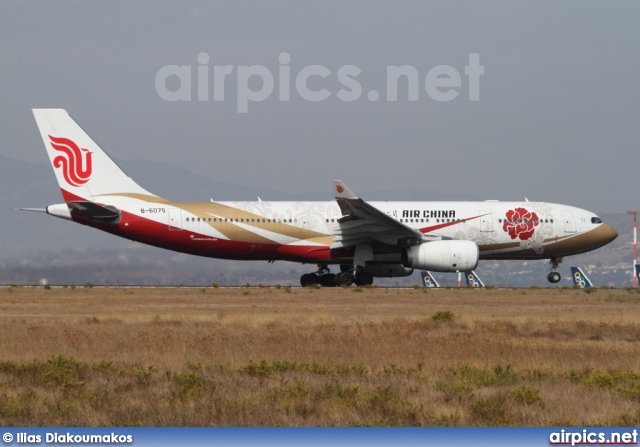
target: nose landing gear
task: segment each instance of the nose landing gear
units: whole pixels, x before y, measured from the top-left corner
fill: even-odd
[[[562,262],[562,258],[557,258],[555,257],[550,259],[551,268],[551,272],[548,274],[547,278],[550,283],[555,283],[553,284],[560,282],[561,278],[561,275],[556,270],[561,262]]]

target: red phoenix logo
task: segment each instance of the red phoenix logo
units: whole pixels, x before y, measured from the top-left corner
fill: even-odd
[[[336,189],[338,193],[342,193],[344,190],[345,189],[341,186],[340,185],[336,186]]]
[[[68,184],[77,187],[87,182],[91,176],[92,170],[92,153],[87,149],[78,147],[71,139],[49,136],[52,148],[63,153],[52,160],[55,168],[62,168],[62,174]]]
[[[529,240],[532,237],[539,222],[538,217],[535,212],[530,212],[523,208],[516,208],[515,210],[511,210],[506,213],[506,218],[503,225],[503,230],[508,233],[511,239]]]

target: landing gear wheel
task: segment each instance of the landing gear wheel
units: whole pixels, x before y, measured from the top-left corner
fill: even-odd
[[[550,259],[551,271],[548,275],[548,281],[551,283],[557,283],[561,280],[561,276],[556,270],[562,261],[562,257],[554,257]]]
[[[301,286],[305,287],[312,286],[319,284],[325,287],[336,287],[335,278],[335,274],[330,273],[330,270],[326,264],[318,264],[318,270],[312,273],[303,274],[300,279]]]
[[[374,279],[372,275],[370,273],[366,272],[358,272],[356,275],[355,280],[355,284],[358,286],[365,286],[370,285],[372,284]]]
[[[556,283],[560,282],[561,278],[561,277],[560,273],[554,271],[549,273],[547,278],[550,283]]]
[[[318,283],[319,281],[319,276],[313,273],[309,273],[307,274],[303,274],[300,279],[301,286],[306,287],[314,285]]]
[[[335,281],[337,286],[350,286],[353,284],[354,280],[353,275],[349,272],[342,272],[337,274],[336,273]]]
[[[327,274],[323,274],[320,278],[320,285],[324,287],[336,287],[336,275],[332,273],[325,273]]]

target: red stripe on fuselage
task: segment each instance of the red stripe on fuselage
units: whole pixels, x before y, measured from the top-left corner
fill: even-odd
[[[482,217],[488,215],[489,213],[481,215],[459,220],[458,221],[448,222],[419,229],[420,233],[427,233],[458,224],[462,223]]]

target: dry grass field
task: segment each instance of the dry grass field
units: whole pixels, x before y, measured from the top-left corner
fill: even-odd
[[[0,287],[0,425],[142,426],[338,426],[633,425],[640,425],[640,294],[636,290],[578,289],[387,289],[369,288],[327,289],[276,287],[248,288],[75,288]]]

